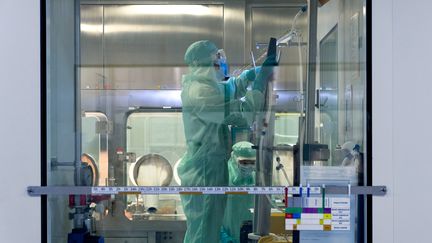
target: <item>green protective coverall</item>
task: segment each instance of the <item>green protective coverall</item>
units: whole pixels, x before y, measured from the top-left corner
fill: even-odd
[[[244,221],[248,220],[252,220],[253,216],[249,209],[254,207],[254,195],[237,195],[232,194],[228,195],[227,204],[224,217],[222,230],[221,231],[221,243],[240,243],[240,229]],[[252,147],[253,144],[248,142],[239,142],[233,145],[233,149],[231,157],[228,162],[229,180],[229,186],[234,186],[238,187],[247,186],[255,186],[255,172],[252,170],[245,171],[239,163],[239,159],[246,159],[255,160],[256,156],[256,151]],[[253,169],[256,166],[251,165]]]
[[[192,44],[186,51],[185,60],[189,67],[189,72],[183,76],[181,97],[183,110],[183,119],[187,150],[180,163],[177,170],[183,186],[199,187],[228,186],[228,175],[227,162],[229,158],[229,134],[228,125],[243,125],[252,123],[256,111],[262,109],[264,98],[262,92],[255,90],[247,90],[248,83],[253,80],[248,80],[250,70],[245,71],[237,78],[232,78],[226,82],[224,86],[218,81],[213,57],[217,51],[216,45],[209,41],[199,41]],[[218,243],[220,239],[220,234],[226,203],[226,195],[181,195],[182,203],[187,220],[187,228],[184,243]]]

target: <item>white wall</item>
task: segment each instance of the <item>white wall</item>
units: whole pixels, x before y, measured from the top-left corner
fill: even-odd
[[[373,129],[373,183],[376,185],[386,185],[388,188],[388,194],[384,197],[373,197],[373,242],[386,243],[390,243],[394,242],[393,227],[394,223],[393,212],[394,191],[393,150],[393,102],[393,68],[392,12],[392,0],[382,0],[380,1],[373,1],[372,12],[372,22],[373,26],[372,33],[372,52],[373,74],[372,86],[373,92],[372,99],[373,119],[372,123]]]
[[[432,88],[432,79],[430,74],[432,50],[431,42],[432,36],[432,31],[430,27],[432,2],[427,0],[406,1],[402,0],[381,0],[373,2],[373,156],[373,184],[378,185],[387,185],[389,189],[389,195],[383,198],[374,197],[374,242],[382,243],[431,242],[430,229],[431,225],[429,219],[432,213],[426,209],[432,206],[432,194],[427,190],[431,187],[432,158],[427,154],[432,148],[431,135],[432,103],[430,99]]]
[[[22,243],[29,242],[39,242],[40,236],[40,198],[31,198],[27,196],[26,187],[30,185],[40,185],[40,67],[40,54],[39,1],[26,1],[0,0],[0,21],[1,25],[0,46],[0,104],[1,108],[0,131],[0,146],[2,150],[0,176],[0,214],[2,218],[0,222],[0,242],[6,242]]]

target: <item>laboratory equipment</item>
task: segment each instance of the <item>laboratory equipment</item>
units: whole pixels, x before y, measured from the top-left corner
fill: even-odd
[[[138,159],[136,162],[131,164],[129,168],[129,178],[135,186],[167,186],[171,183],[173,176],[173,170],[170,164],[167,159],[160,155],[156,154],[147,154]],[[137,194],[135,204],[130,205],[126,210],[132,212],[134,217],[142,214],[145,210],[140,210],[141,207],[145,208],[146,211],[150,213],[156,213],[159,209],[159,195],[151,195],[143,196],[140,204],[140,195]]]
[[[173,170],[171,164],[163,156],[156,154],[149,154],[139,158],[136,162],[131,165],[129,171],[129,177],[132,181],[134,185],[139,186],[167,186],[170,184],[173,177]]]

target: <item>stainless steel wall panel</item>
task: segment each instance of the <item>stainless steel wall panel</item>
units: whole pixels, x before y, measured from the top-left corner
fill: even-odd
[[[139,89],[148,90],[156,90],[163,89],[161,90],[181,89],[181,85],[182,75],[187,73],[188,68],[184,66],[180,67],[153,66],[151,67],[146,66],[144,67],[117,67],[112,66],[108,67],[105,67],[102,73],[101,68],[95,67],[83,67],[81,72],[82,90],[91,89],[110,89],[135,90]]]
[[[181,107],[181,90],[111,90],[107,91],[97,90],[82,90],[82,96],[83,100],[82,104],[83,110],[91,111],[98,110],[105,112],[99,105],[99,96],[106,96],[106,99],[110,102],[115,100],[118,104],[116,111],[119,113],[125,113],[131,109],[134,109],[138,107],[153,108],[172,107],[174,108]],[[278,98],[275,104],[275,110],[278,112],[298,112],[298,100],[301,94],[297,91],[277,91]],[[330,93],[325,93],[325,96],[328,97],[328,102],[333,104],[336,100],[334,96]]]
[[[100,111],[107,113],[110,111],[101,110],[99,103],[99,96],[106,96],[106,99],[110,102],[117,102],[116,113],[122,115],[126,114],[131,108],[142,107],[151,108],[174,107],[181,107],[180,90],[165,90],[161,91],[157,90],[111,90],[107,91],[95,90],[84,90],[82,93],[83,102],[82,103],[83,110],[94,111]],[[108,118],[112,119],[113,114]]]
[[[80,44],[81,66],[87,66],[91,65],[95,66],[99,66],[103,64],[104,49],[103,48],[103,6],[99,5],[81,5],[80,10],[80,17],[81,21],[80,26]]]
[[[107,74],[108,80],[112,82],[112,87],[115,89],[135,89],[158,90],[177,89],[181,89],[181,85],[182,75],[187,73],[187,67],[172,67],[158,66],[156,67],[138,67],[140,68],[133,67],[129,68],[117,67],[107,68]]]
[[[199,39],[210,39],[226,51],[231,71],[251,63],[250,50],[254,50],[255,58],[265,52],[255,48],[255,43],[267,43],[270,36],[278,37],[284,34],[290,29],[292,20],[304,1],[285,3],[274,1],[264,3],[257,1],[228,1],[224,2],[204,1],[197,1],[165,2],[161,5],[142,5],[157,3],[153,1],[132,1],[141,5],[126,5],[122,2],[112,1],[105,1],[105,5],[82,4],[81,40],[83,44],[81,49],[82,61],[82,89],[181,89],[181,76],[188,71],[183,60],[184,53],[189,44]],[[282,48],[282,54],[280,66],[276,71],[275,90],[298,90],[300,78],[298,52],[296,47]],[[303,40],[307,38],[305,15],[299,19],[297,26],[303,34]],[[176,10],[176,6],[165,4],[189,4],[188,8],[206,11],[193,13],[183,8]],[[305,48],[302,47],[303,63],[305,63]],[[102,3],[99,1],[85,1],[89,3]],[[213,3],[205,5],[194,5],[203,3]],[[164,14],[162,10],[169,11]]]
[[[250,6],[249,23],[250,25],[248,34],[249,36],[246,46],[252,49],[256,58],[265,55],[266,48],[256,49],[256,43],[268,43],[270,37],[278,38],[289,32],[291,28],[293,19],[300,9],[300,5],[296,4],[285,6],[266,6],[261,4],[256,6]],[[300,61],[297,46],[291,47],[281,47],[281,53],[280,64],[275,74],[275,89],[280,90],[299,90],[300,68]],[[307,40],[307,33],[306,14],[303,14],[297,21],[295,28],[303,35],[301,41]],[[302,65],[306,62],[305,47],[301,47],[302,61]],[[306,69],[304,65],[303,73],[303,77],[306,78]]]
[[[105,5],[104,16],[105,23],[104,27],[105,45],[105,65],[135,66],[148,65],[152,66],[155,65],[184,66],[183,56],[185,51],[190,44],[198,40],[209,39],[219,46],[223,45],[223,9],[222,5]]]
[[[105,80],[104,69],[102,65],[97,65],[99,66],[89,66],[81,67],[80,69],[81,89],[103,89],[105,85],[104,86]]]
[[[250,63],[250,58],[245,59],[245,50],[244,46],[245,40],[245,27],[246,29],[245,20],[245,1],[226,1],[224,4],[224,43],[223,47],[226,53],[228,61],[231,66],[231,70],[233,70],[237,67],[241,67],[246,64]]]

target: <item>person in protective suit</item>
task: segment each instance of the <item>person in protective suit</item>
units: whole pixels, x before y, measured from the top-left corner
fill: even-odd
[[[240,243],[240,229],[244,221],[252,220],[253,216],[250,210],[254,204],[254,195],[237,195],[231,194],[227,196],[227,203],[224,216],[223,225],[221,231],[221,243]],[[256,151],[252,148],[253,144],[249,142],[244,141],[233,144],[231,156],[228,162],[229,180],[229,186],[240,187],[250,187],[255,185],[255,175],[254,168],[255,170]]]
[[[266,62],[274,63],[274,56],[270,61],[266,61],[257,75],[254,69],[245,71],[238,77],[229,79],[225,84],[221,83],[220,67],[217,53],[218,49],[215,44],[207,40],[202,40],[194,43],[189,46],[183,58],[189,67],[189,72],[183,76],[181,97],[185,137],[187,146],[187,150],[178,167],[178,174],[181,180],[181,185],[188,187],[211,187],[228,185],[228,175],[227,162],[230,154],[229,143],[229,132],[228,125],[244,126],[252,123],[256,112],[263,108],[264,93],[267,86],[267,81],[272,72],[271,66],[265,67]],[[187,228],[184,243],[200,243],[204,242],[215,243],[219,242],[222,223],[227,198],[223,195],[181,195],[182,203],[187,220]],[[247,86],[253,81],[252,90],[247,90]]]

